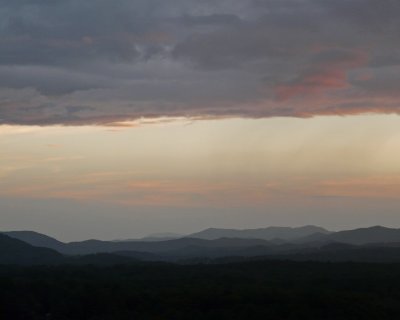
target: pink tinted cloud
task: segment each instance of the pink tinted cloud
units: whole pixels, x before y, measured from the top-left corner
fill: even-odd
[[[273,182],[263,182],[243,185],[243,183],[236,181],[223,181],[219,182],[211,181],[176,181],[169,180],[122,178],[119,173],[107,172],[103,174],[90,174],[83,177],[67,179],[62,181],[43,181],[39,184],[18,185],[2,189],[0,184],[0,196],[39,199],[66,199],[78,201],[88,201],[105,202],[128,206],[201,206],[205,204],[216,206],[235,206],[243,204],[252,205],[264,204],[270,199],[277,196],[277,185]]]
[[[368,60],[365,53],[356,51],[352,51],[342,56],[336,57],[330,57],[324,58],[315,62],[294,80],[286,83],[277,84],[274,88],[275,97],[279,101],[285,101],[295,98],[299,98],[311,96],[315,97],[331,90],[344,89],[351,87],[348,81],[348,72],[353,69],[365,65]]]
[[[326,196],[355,197],[364,198],[380,198],[384,199],[391,198],[398,199],[400,192],[400,176],[396,175],[391,175],[387,176],[376,176],[352,178],[333,179],[319,182],[316,186],[315,192],[321,195]]]

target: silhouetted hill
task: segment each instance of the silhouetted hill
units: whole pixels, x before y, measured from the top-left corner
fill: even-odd
[[[353,244],[383,243],[387,243],[400,242],[400,229],[396,229],[388,228],[380,226],[374,226],[374,227],[355,229],[356,230],[340,231],[335,233],[328,236],[329,239],[334,241]]]
[[[307,236],[296,239],[295,239],[291,242],[298,244],[316,243],[320,243],[319,244],[332,242],[334,240],[330,240],[329,235],[330,234],[327,234],[318,232]]]
[[[304,226],[302,227],[293,228],[289,227],[272,227],[253,229],[244,229],[240,230],[236,229],[227,229],[211,228],[186,236],[192,238],[196,238],[212,240],[220,238],[231,238],[254,239],[258,239],[271,240],[275,239],[286,240],[292,240],[308,236],[317,233],[325,234],[329,234],[329,231],[320,227],[314,226]]]
[[[379,226],[374,226],[374,227],[354,229],[355,230],[348,230],[336,232],[328,234],[324,234],[318,233],[301,238],[296,240],[296,243],[305,243],[318,242],[320,243],[337,242],[359,245],[370,244],[375,243],[386,244],[400,242],[400,229],[396,229]]]
[[[243,248],[258,245],[271,246],[270,242],[258,239],[231,239],[225,238],[213,240],[209,240],[188,238],[181,238],[183,239],[178,239],[163,241],[135,241],[119,242],[107,241],[91,240],[79,242],[72,242],[65,245],[62,249],[62,253],[69,254],[90,254],[104,252],[110,253],[124,251],[134,251],[152,253],[166,253],[178,250],[182,250],[186,248],[195,246],[200,247],[213,247],[218,248],[241,247]]]
[[[67,264],[78,265],[86,265],[107,266],[127,264],[138,263],[142,259],[137,259],[133,257],[129,256],[121,255],[106,253],[98,253],[94,254],[79,256],[75,256],[67,258],[63,261]]]
[[[31,231],[9,231],[5,232],[1,232],[4,234],[8,236],[25,242],[33,246],[50,248],[59,251],[65,245],[64,243],[55,239],[51,237],[37,232]]]
[[[166,257],[153,253],[146,252],[130,251],[117,251],[112,253],[113,255],[117,255],[121,256],[128,257],[135,259],[137,261],[160,261],[171,260],[170,258]]]
[[[275,260],[306,261],[340,262],[357,262],[380,263],[400,263],[400,247],[363,247],[340,244],[336,244],[332,246],[325,246],[317,250],[311,250],[307,252],[301,252],[289,254],[271,255],[265,256],[264,258]]]
[[[63,259],[63,256],[59,253],[51,249],[47,248],[34,247],[20,240],[12,238],[4,234],[0,234],[0,264],[45,264],[59,262]]]
[[[125,239],[120,239],[114,240],[114,242],[118,242],[137,241],[163,241],[177,239],[184,237],[184,235],[173,233],[165,232],[167,233],[159,233],[151,234],[147,236],[140,238],[135,238],[129,239],[131,238]]]

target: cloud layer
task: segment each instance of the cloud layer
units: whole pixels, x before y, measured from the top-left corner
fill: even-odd
[[[400,1],[344,0],[328,1],[306,0],[222,0],[217,2],[208,0],[89,0],[85,1],[71,0],[12,1],[0,0],[0,121],[4,124],[106,124],[145,117],[171,116],[200,117],[255,117],[288,116],[306,117],[324,114],[399,113],[400,71]]]

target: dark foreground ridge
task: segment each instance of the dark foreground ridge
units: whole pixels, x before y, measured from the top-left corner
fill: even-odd
[[[274,319],[285,320],[297,319],[329,320],[364,319],[390,320],[400,318],[400,234],[398,229],[373,227],[339,232],[319,232],[289,239],[224,238],[204,239],[189,237],[160,241],[135,240],[131,241],[104,241],[94,240],[71,243],[64,243],[50,237],[29,231],[0,234],[0,319],[65,320],[173,319]],[[283,234],[291,229],[273,229]]]
[[[76,320],[173,319],[239,319],[297,319],[330,320],[363,319],[398,319],[400,315],[400,264],[379,264],[331,263],[275,261],[254,261],[245,263],[182,265],[159,263],[139,263],[131,265],[107,267],[83,266],[0,267],[0,318],[17,320],[22,319],[38,320],[51,319]]]

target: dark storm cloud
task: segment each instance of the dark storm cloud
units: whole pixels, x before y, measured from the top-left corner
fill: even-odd
[[[82,63],[90,59],[98,59],[105,58],[119,60],[132,60],[138,57],[139,53],[136,47],[151,29],[151,22],[140,15],[150,9],[142,3],[137,3],[137,8],[130,5],[130,1],[118,1],[114,2],[100,0],[84,2],[73,0],[71,1],[57,1],[53,2],[29,1],[18,3],[7,1],[3,1],[1,13],[3,18],[1,38],[2,46],[1,64],[42,64],[40,65],[75,63]]]
[[[2,123],[25,124],[66,124],[105,123],[142,117],[171,116],[207,117],[218,116],[266,117],[275,116],[311,116],[321,114],[350,114],[366,112],[398,112],[400,52],[400,1],[342,0],[331,1],[309,0],[150,0],[72,0],[10,1],[0,0],[0,118]]]

